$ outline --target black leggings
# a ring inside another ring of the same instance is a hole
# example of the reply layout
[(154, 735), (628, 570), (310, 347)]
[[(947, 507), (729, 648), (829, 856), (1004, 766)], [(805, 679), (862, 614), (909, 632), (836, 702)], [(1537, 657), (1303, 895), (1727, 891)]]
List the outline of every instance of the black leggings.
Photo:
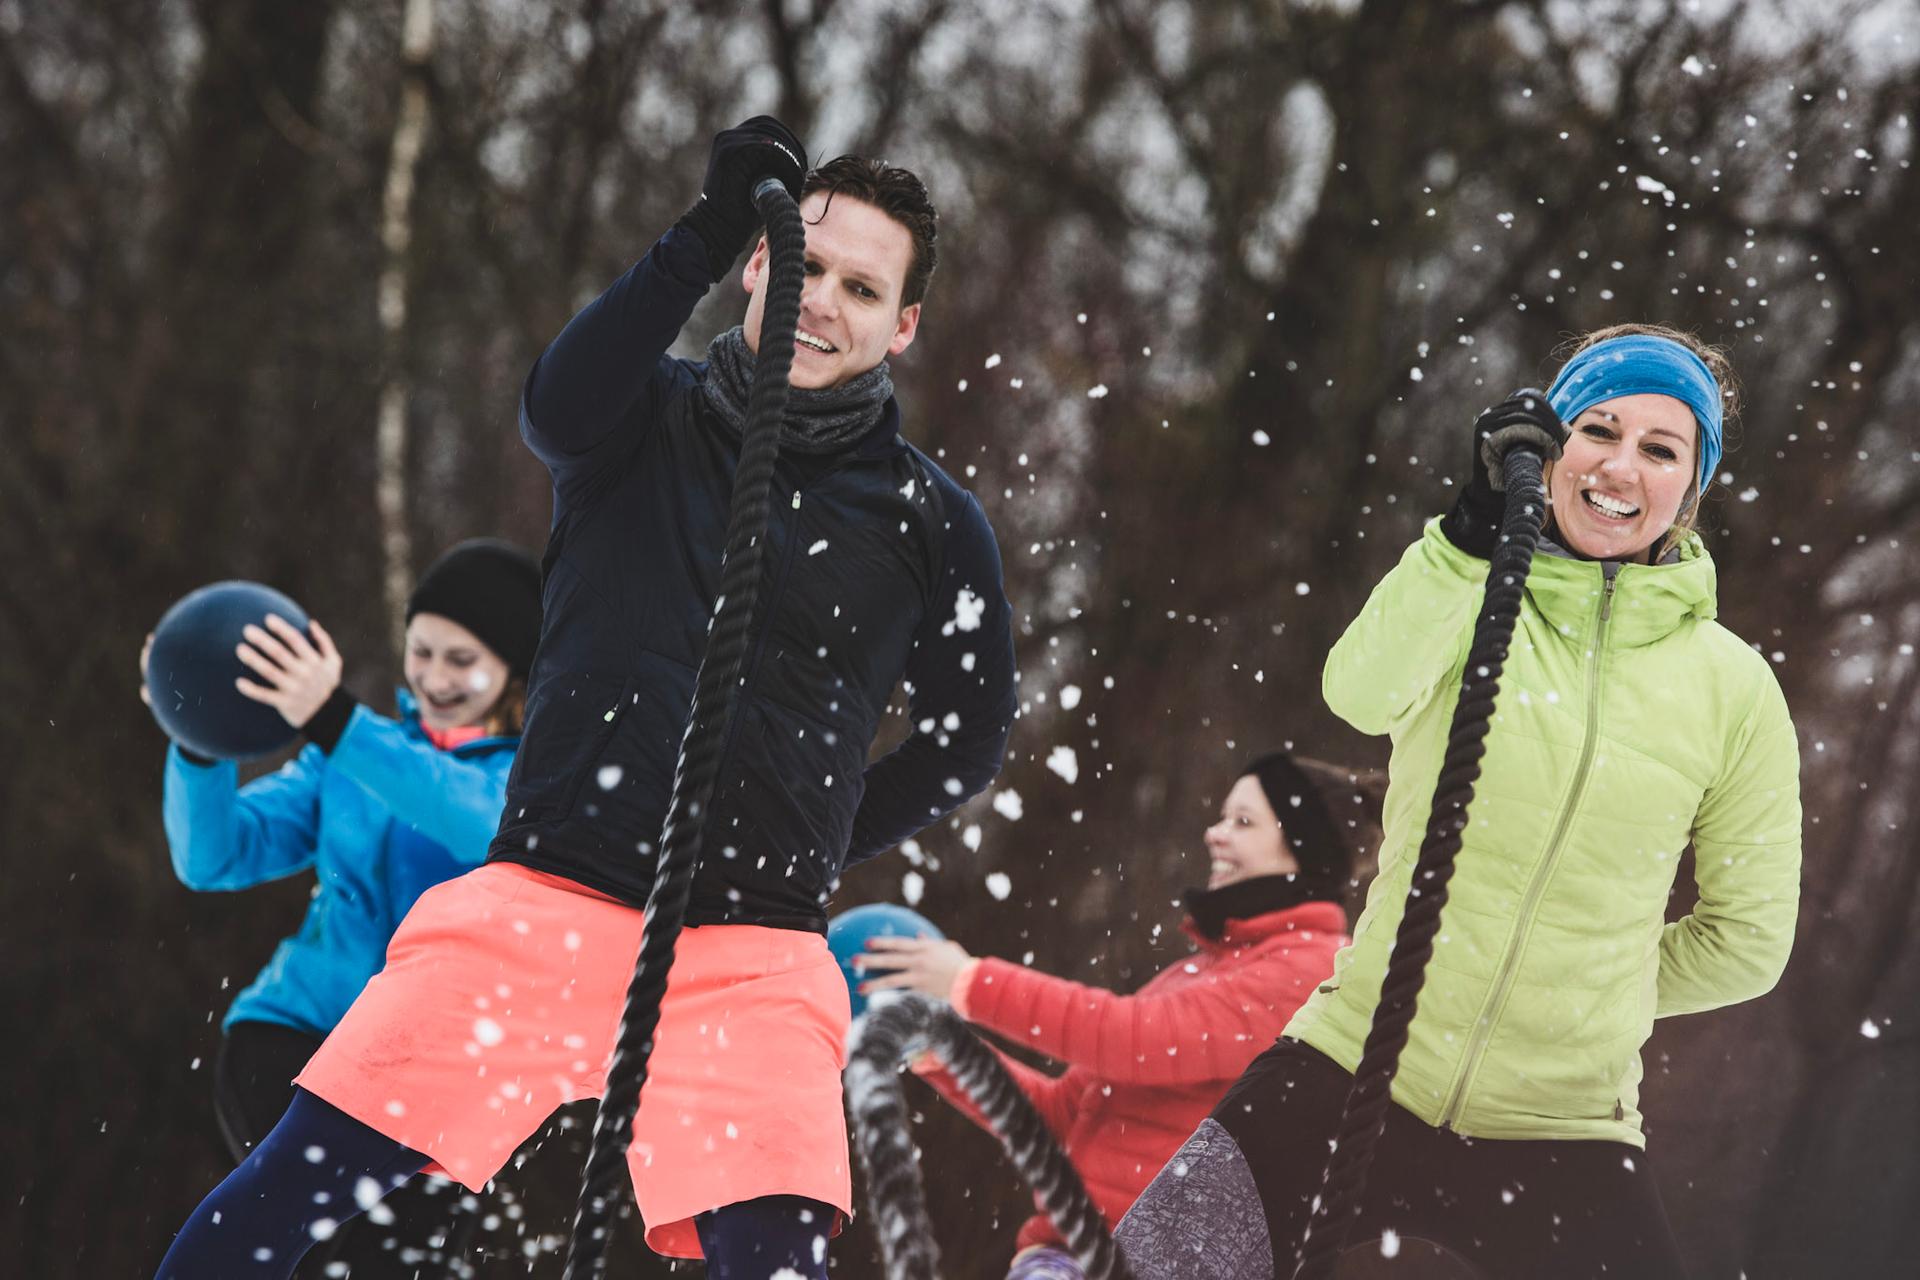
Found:
[(244, 1160), (253, 1147), (273, 1129), (293, 1099), (293, 1079), (322, 1044), (322, 1036), (267, 1022), (242, 1021), (234, 1023), (225, 1034), (214, 1065), (215, 1110), (221, 1133), (234, 1163)]
[[(1606, 1278), (1610, 1280), (1682, 1280), (1685, 1273), (1644, 1151), (1606, 1141), (1470, 1139), (1426, 1124), (1393, 1104), (1349, 1243), (1379, 1253), (1383, 1239), (1399, 1242), (1403, 1259), (1425, 1251), (1410, 1242), (1432, 1242), (1471, 1266), (1459, 1272), (1499, 1280)], [(1141, 1280), (1250, 1280), (1293, 1275), (1299, 1244), (1353, 1077), (1329, 1058), (1295, 1041), (1282, 1040), (1253, 1063), (1190, 1140), (1141, 1196), (1118, 1230), (1124, 1251)]]
[[(180, 1231), (160, 1267), (157, 1280), (287, 1280), (317, 1243), (333, 1240), (339, 1230), (405, 1183), (429, 1162), (427, 1156), (391, 1140), (311, 1093), (298, 1089), (285, 1117), (229, 1176), (204, 1199)], [(767, 1280), (774, 1276), (827, 1280), (827, 1241), (838, 1215), (832, 1207), (796, 1196), (772, 1196), (726, 1206), (695, 1218), (711, 1280)]]
[[(349, 1263), (353, 1276), (367, 1280), (429, 1280), (455, 1272), (454, 1261), (467, 1253), (488, 1206), (484, 1195), (477, 1200), (456, 1183), (424, 1178), (390, 1196), (380, 1223), (354, 1218), (313, 1249), (300, 1274), (323, 1276), (334, 1261)], [(291, 1104), (297, 1089), (292, 1082), (323, 1041), (318, 1035), (277, 1024), (242, 1020), (229, 1027), (214, 1063), (215, 1112), (221, 1135), (236, 1165), (275, 1128)]]

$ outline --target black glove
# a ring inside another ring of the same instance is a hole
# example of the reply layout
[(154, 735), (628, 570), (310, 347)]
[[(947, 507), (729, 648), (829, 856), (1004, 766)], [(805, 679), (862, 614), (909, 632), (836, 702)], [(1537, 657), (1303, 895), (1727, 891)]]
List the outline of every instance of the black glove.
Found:
[(798, 200), (808, 164), (805, 148), (789, 129), (771, 116), (761, 115), (716, 135), (711, 146), (701, 197), (677, 224), (693, 231), (704, 242), (716, 280), (727, 273), (762, 221), (752, 199), (753, 190), (764, 177), (775, 177)]
[(1568, 433), (1555, 414), (1544, 391), (1525, 387), (1480, 414), (1472, 428), (1471, 478), (1442, 524), (1442, 531), (1457, 548), (1482, 558), (1490, 558), (1499, 541), (1499, 528), (1504, 512), (1504, 458), (1509, 449), (1520, 443), (1536, 449), (1546, 458), (1559, 459)]

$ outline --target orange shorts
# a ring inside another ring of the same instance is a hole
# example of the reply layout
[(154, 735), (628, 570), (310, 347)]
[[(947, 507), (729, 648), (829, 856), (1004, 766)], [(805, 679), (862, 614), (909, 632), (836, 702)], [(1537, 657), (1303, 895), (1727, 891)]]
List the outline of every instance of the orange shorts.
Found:
[[(295, 1082), (382, 1134), (430, 1156), (438, 1170), (478, 1191), (560, 1105), (601, 1094), (642, 933), (642, 912), (570, 881), (512, 864), (493, 862), (426, 892), (389, 942), (387, 961)], [(839, 968), (819, 934), (754, 926), (686, 928), (679, 939), (627, 1160), (649, 1247), (666, 1256), (700, 1258), (694, 1215), (734, 1203), (782, 1193), (816, 1199), (851, 1217), (851, 1187), (841, 1084), (850, 1001)]]

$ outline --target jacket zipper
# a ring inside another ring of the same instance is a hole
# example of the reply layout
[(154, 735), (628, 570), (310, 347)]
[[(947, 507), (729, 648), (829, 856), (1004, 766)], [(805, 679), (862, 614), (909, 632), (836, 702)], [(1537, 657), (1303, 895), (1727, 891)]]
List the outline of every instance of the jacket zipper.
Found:
[(1587, 724), (1574, 784), (1555, 824), (1547, 849), (1532, 876), (1494, 984), (1470, 1037), (1461, 1068), (1445, 1102), (1438, 1123), (1450, 1129), (1459, 1118), (1473, 1080), (1517, 974), (1520, 951), (1563, 846), (1576, 808), (1583, 797), (1597, 743), (1600, 680), (1603, 650), (1620, 563), (1603, 562), (1604, 586), (1600, 610), (1594, 628), (1587, 684)]

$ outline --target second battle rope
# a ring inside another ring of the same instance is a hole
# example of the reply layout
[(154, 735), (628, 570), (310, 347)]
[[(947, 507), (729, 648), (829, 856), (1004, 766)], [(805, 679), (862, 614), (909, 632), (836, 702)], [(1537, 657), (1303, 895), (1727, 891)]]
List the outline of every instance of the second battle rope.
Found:
[(595, 1125), (564, 1274), (567, 1280), (602, 1276), (612, 1216), (627, 1177), (626, 1153), (660, 1018), (660, 1008), (700, 857), (702, 838), (760, 582), (774, 472), (804, 280), (805, 227), (792, 196), (771, 177), (756, 187), (753, 200), (766, 222), (771, 263), (761, 337), (732, 494), (716, 610), (674, 776), (655, 877), (644, 911), (644, 933)]
[(1370, 1165), (1387, 1116), (1391, 1085), (1408, 1038), (1473, 796), (1500, 681), (1544, 519), (1543, 463), (1536, 452), (1516, 445), (1504, 457), (1505, 504), (1498, 546), (1491, 557), (1483, 604), (1472, 637), (1427, 828), (1412, 874), (1409, 894), (1373, 1018), (1315, 1208), (1301, 1242), (1303, 1255), (1294, 1280), (1329, 1280), (1360, 1209)]
[(1049, 1216), (1089, 1280), (1130, 1280), (1130, 1272), (1080, 1178), (1037, 1112), (1000, 1062), (950, 1006), (915, 992), (874, 1002), (855, 1028), (845, 1075), (847, 1103), (853, 1117), (856, 1145), (866, 1174), (889, 1280), (935, 1280), (938, 1258), (907, 1122), (908, 1114), (899, 1079), (901, 1062), (925, 1049), (938, 1057), (989, 1125)]

